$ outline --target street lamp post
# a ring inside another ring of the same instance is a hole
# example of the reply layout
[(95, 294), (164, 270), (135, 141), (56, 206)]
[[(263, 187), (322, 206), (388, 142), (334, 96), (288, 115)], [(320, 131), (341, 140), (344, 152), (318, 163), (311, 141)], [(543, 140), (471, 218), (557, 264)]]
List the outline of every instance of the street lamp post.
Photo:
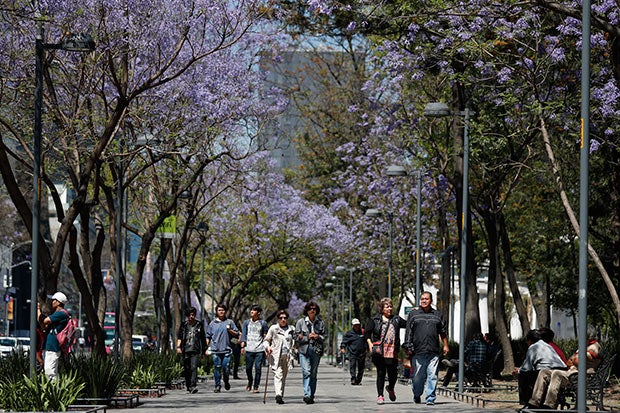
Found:
[[(393, 238), (393, 213), (390, 212), (386, 214), (388, 218), (389, 249), (388, 256), (388, 298), (392, 299), (392, 272), (393, 264), (392, 260)], [(364, 213), (368, 217), (380, 217), (384, 215), (382, 212), (374, 208), (370, 208)]]
[(204, 321), (204, 302), (205, 280), (205, 271), (204, 273), (205, 265), (205, 237), (208, 230), (208, 225), (204, 222), (200, 222), (196, 228), (198, 230), (201, 237), (202, 246), (201, 249), (201, 285), (199, 298), (200, 302), (201, 317)]
[(465, 333), (465, 312), (466, 290), (467, 260), (467, 238), (469, 223), (468, 198), (469, 192), (468, 188), (469, 174), (469, 120), (470, 112), (467, 107), (464, 111), (452, 112), (445, 103), (428, 103), (424, 110), (425, 117), (442, 117), (458, 115), (464, 117), (463, 152), (462, 215), (461, 246), (461, 262), (460, 289), (459, 293), (460, 297), (459, 349), (459, 366), (458, 391), (463, 393)]
[[(35, 89), (33, 143), (33, 192), (32, 215), (32, 249), (31, 254), (32, 266), (31, 270), (30, 313), (30, 343), (36, 343), (37, 303), (39, 264), (40, 211), (41, 184), (40, 186), (42, 118), (44, 54), (45, 50), (57, 49), (69, 51), (84, 52), (92, 52), (95, 48), (95, 43), (90, 35), (80, 34), (70, 34), (64, 37), (60, 43), (44, 43), (44, 34), (43, 23), (40, 19), (37, 23), (37, 29), (35, 41)], [(36, 352), (30, 351), (30, 378), (34, 377), (36, 373)]]
[[(418, 302), (421, 291), (421, 269), (420, 265), (421, 259), (421, 194), (422, 178), (421, 171), (417, 170), (417, 191), (416, 232), (416, 269), (415, 294), (416, 300)], [(402, 166), (396, 165), (392, 165), (388, 167), (387, 174), (389, 176), (406, 176), (407, 174), (406, 170)]]
[[(352, 317), (353, 312), (352, 293), (353, 277), (353, 273), (355, 269), (356, 268), (350, 267), (352, 268), (347, 268), (343, 266), (337, 266), (335, 270), (339, 272), (344, 271), (349, 271), (349, 297), (348, 302), (349, 314), (348, 318), (349, 326), (350, 326), (352, 321), (353, 315)], [(343, 292), (343, 304), (344, 302), (344, 290)]]

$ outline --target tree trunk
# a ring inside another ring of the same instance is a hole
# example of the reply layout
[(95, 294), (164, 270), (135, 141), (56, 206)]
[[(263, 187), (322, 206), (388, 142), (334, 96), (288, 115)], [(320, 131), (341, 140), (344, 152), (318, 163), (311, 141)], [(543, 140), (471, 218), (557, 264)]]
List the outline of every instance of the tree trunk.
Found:
[[(571, 206), (563, 184), (550, 140), (544, 119), (540, 116), (539, 120), (543, 139), (547, 155), (551, 165), (553, 174), (559, 191), (562, 203), (577, 236), (580, 237), (581, 233), (579, 223)], [(588, 242), (588, 252), (593, 262), (601, 275), (610, 295), (616, 311), (616, 323), (620, 327), (620, 298), (612, 281), (599, 256), (592, 246)]]

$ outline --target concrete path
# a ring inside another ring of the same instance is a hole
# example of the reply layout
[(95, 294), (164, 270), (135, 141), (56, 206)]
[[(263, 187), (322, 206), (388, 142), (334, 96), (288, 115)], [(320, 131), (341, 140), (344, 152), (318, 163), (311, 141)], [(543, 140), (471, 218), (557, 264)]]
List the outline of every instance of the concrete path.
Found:
[(167, 390), (165, 395), (157, 398), (140, 397), (140, 406), (126, 410), (130, 413), (149, 413), (179, 411), (184, 413), (205, 412), (245, 413), (262, 412), (330, 412), (349, 413), (372, 412), (413, 412), (471, 413), (492, 412), (515, 413), (514, 410), (483, 409), (439, 395), (435, 405), (414, 404), (410, 386), (397, 384), (396, 389), (397, 400), (391, 403), (385, 393), (386, 401), (384, 405), (377, 405), (374, 370), (366, 375), (361, 386), (350, 386), (350, 377), (340, 368), (323, 363), (319, 366), (317, 392), (314, 405), (306, 405), (302, 399), (301, 369), (297, 366), (289, 373), (285, 391), (285, 405), (276, 405), (270, 373), (266, 403), (263, 405), (263, 397), (266, 368), (263, 369), (261, 391), (257, 394), (245, 391), (245, 371), (239, 373), (243, 379), (231, 381), (231, 390), (213, 393), (213, 381), (199, 383), (197, 394), (188, 394), (186, 390)]

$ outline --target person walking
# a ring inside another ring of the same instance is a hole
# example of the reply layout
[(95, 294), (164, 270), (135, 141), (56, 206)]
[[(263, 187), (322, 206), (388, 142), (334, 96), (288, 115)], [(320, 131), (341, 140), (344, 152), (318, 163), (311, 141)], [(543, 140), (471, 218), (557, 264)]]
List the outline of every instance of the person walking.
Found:
[(176, 350), (177, 354), (182, 354), (183, 358), (185, 384), (188, 392), (193, 394), (197, 393), (197, 371), (200, 356), (206, 352), (207, 347), (206, 336), (203, 324), (196, 319), (197, 310), (193, 307), (190, 307), (185, 310), (187, 319), (182, 323), (177, 334)]
[(247, 381), (246, 391), (252, 391), (259, 394), (259, 390), (261, 375), (261, 371), (265, 350), (263, 341), (268, 330), (268, 326), (266, 322), (260, 318), (263, 309), (255, 303), (250, 310), (250, 319), (244, 321), (242, 327), (242, 333), (240, 343), (241, 349), (241, 353), (245, 355), (245, 361)]
[(340, 351), (344, 358), (345, 350), (348, 350), (349, 356), (349, 370), (351, 377), (351, 385), (360, 385), (363, 377), (364, 372), (366, 355), (368, 348), (359, 319), (355, 318), (352, 321), (352, 330), (348, 331), (344, 336), (340, 346)]
[(215, 387), (213, 392), (217, 393), (221, 392), (221, 382), (223, 377), (225, 391), (230, 389), (230, 361), (232, 352), (231, 345), (231, 338), (236, 337), (238, 338), (240, 334), (234, 322), (226, 317), (227, 307), (223, 304), (216, 305), (216, 317), (209, 325), (206, 332), (207, 344), (213, 357)]
[[(397, 315), (393, 315), (393, 304), (390, 298), (385, 297), (381, 299), (378, 305), (380, 313), (367, 321), (364, 336), (371, 355), (371, 359), (376, 368), (377, 374), (376, 382), (377, 394), (377, 404), (384, 404), (384, 387), (388, 394), (391, 401), (396, 401), (395, 386), (397, 379), (398, 357), (400, 346), (400, 328), (406, 327), (406, 320)], [(388, 384), (385, 385), (386, 374), (388, 379)]]
[(273, 383), (274, 381), (275, 399), (277, 404), (284, 404), (284, 393), (286, 380), (288, 372), (292, 367), (294, 347), (294, 328), (288, 325), (289, 314), (284, 310), (279, 310), (276, 315), (278, 322), (269, 328), (264, 340), (266, 344), (265, 349), (268, 359), (269, 368), (271, 368), (274, 373)]
[(61, 292), (57, 292), (52, 295), (47, 297), (51, 299), (52, 313), (43, 319), (43, 329), (48, 332), (44, 345), (44, 350), (43, 354), (44, 362), (44, 373), (51, 379), (55, 379), (58, 375), (59, 360), (61, 355), (61, 349), (56, 335), (65, 328), (71, 316), (68, 311), (64, 309), (67, 299), (66, 295)]
[(415, 403), (420, 404), (426, 381), (426, 405), (431, 406), (435, 404), (437, 379), (439, 366), (440, 340), (444, 346), (442, 352), (445, 357), (449, 352), (447, 333), (447, 327), (444, 317), (443, 312), (432, 307), (432, 293), (425, 291), (420, 294), (419, 307), (412, 309), (409, 314), (407, 320), (406, 340), (403, 346), (412, 357), (412, 365), (414, 372), (412, 383), (412, 389)]
[(298, 348), (304, 393), (303, 400), (306, 404), (313, 404), (315, 396), (319, 363), (324, 350), (325, 324), (318, 316), (320, 313), (320, 307), (316, 302), (310, 301), (304, 307), (304, 317), (298, 320), (295, 327), (295, 334)]

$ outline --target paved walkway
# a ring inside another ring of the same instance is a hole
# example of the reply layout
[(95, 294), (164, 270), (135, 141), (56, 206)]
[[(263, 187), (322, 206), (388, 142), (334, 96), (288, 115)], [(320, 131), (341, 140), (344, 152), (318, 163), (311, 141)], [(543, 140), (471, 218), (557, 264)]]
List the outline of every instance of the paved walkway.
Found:
[(386, 397), (385, 405), (377, 405), (374, 371), (366, 374), (361, 386), (350, 386), (350, 377), (340, 368), (323, 363), (319, 366), (317, 391), (314, 405), (306, 405), (302, 399), (301, 369), (297, 365), (289, 374), (285, 390), (284, 405), (276, 405), (270, 373), (266, 403), (263, 405), (263, 397), (266, 368), (263, 369), (261, 392), (257, 394), (245, 391), (246, 382), (244, 370), (240, 372), (242, 379), (231, 381), (231, 390), (213, 394), (213, 381), (199, 383), (197, 394), (189, 394), (184, 390), (167, 390), (165, 395), (158, 398), (140, 397), (140, 405), (126, 411), (133, 413), (147, 413), (177, 411), (181, 410), (185, 413), (202, 412), (249, 413), (258, 412), (331, 412), (348, 413), (371, 412), (409, 412), (413, 411), (428, 412), (472, 413), (491, 412), (515, 413), (514, 410), (483, 409), (439, 395), (434, 406), (413, 403), (411, 388), (398, 383), (396, 387), (397, 400), (391, 403)]

